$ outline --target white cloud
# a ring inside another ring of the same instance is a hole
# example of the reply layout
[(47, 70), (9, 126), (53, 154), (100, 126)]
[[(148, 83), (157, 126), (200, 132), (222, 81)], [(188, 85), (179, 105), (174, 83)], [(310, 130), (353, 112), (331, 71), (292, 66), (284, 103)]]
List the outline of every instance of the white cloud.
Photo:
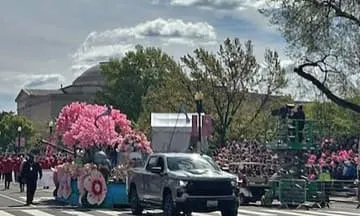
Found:
[(154, 46), (158, 45), (179, 44), (185, 44), (189, 46), (196, 44), (212, 44), (216, 39), (216, 33), (214, 27), (205, 22), (186, 22), (180, 19), (168, 19), (159, 18), (141, 23), (132, 27), (124, 27), (112, 29), (101, 32), (91, 32), (87, 37), (80, 48), (72, 56), (74, 63), (71, 69), (76, 72), (80, 69), (85, 69), (101, 61), (107, 60), (111, 57), (122, 57), (127, 52), (132, 49), (138, 44)]
[(185, 6), (187, 7), (194, 6), (206, 9), (228, 10), (240, 10), (248, 8), (261, 8), (266, 7), (266, 0), (172, 0), (170, 5), (181, 6)]
[(34, 75), (26, 76), (22, 77), (25, 78), (27, 80), (24, 84), (25, 87), (28, 88), (34, 88), (43, 87), (49, 85), (59, 84), (63, 82), (65, 80), (63, 76), (59, 74), (40, 74), (38, 75)]
[(61, 83), (63, 83), (65, 79), (61, 74), (27, 74), (16, 72), (4, 72), (3, 75), (2, 73), (3, 77), (1, 84), (1, 89), (3, 94), (10, 93), (14, 93), (13, 90), (14, 87), (19, 89), (24, 87), (27, 88), (59, 88)]
[[(56, 1), (36, 0), (30, 1), (15, 0), (11, 1), (5, 1), (0, 10), (2, 17), (0, 24), (2, 31), (0, 35), (0, 73), (3, 77), (0, 81), (0, 102), (3, 107), (15, 108), (14, 99), (21, 88), (25, 85), (39, 85), (35, 88), (58, 88), (60, 84), (57, 78), (43, 78), (50, 74), (62, 74), (66, 80), (63, 85), (71, 84), (75, 77), (74, 72), (82, 72), (92, 65), (105, 60), (112, 56), (121, 56), (137, 44), (141, 44), (145, 46), (159, 46), (176, 59), (198, 47), (203, 47), (216, 52), (218, 43), (227, 37), (238, 37), (242, 40), (253, 39), (255, 46), (255, 55), (261, 61), (263, 54), (263, 49), (267, 47), (278, 50), (284, 56), (282, 49), (284, 42), (277, 40), (272, 32), (265, 30), (270, 26), (262, 15), (256, 11), (262, 1), (234, 1), (230, 4), (232, 0), (217, 1), (213, 0), (202, 1), (188, 1), (187, 5), (180, 1), (168, 0), (138, 0), (134, 1), (116, 0), (99, 1), (95, 0), (84, 0), (78, 1), (68, 0)], [(193, 2), (198, 2), (198, 7), (194, 6)], [(209, 10), (200, 10), (206, 6)], [(231, 9), (233, 5), (236, 9)]]

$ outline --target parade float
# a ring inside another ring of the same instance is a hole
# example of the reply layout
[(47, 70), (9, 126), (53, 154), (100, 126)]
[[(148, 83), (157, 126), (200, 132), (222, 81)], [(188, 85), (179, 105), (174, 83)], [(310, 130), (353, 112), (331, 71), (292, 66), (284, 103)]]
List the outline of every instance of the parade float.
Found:
[[(117, 110), (110, 107), (80, 103), (73, 103), (64, 107), (61, 111), (56, 122), (55, 133), (60, 140), (58, 140), (65, 148), (73, 150), (75, 159), (73, 163), (67, 163), (57, 166), (53, 171), (53, 180), (56, 187), (54, 194), (56, 200), (75, 206), (111, 208), (115, 206), (128, 205), (127, 184), (128, 171), (134, 166), (135, 161), (129, 157), (135, 153), (144, 157), (148, 154), (152, 152), (149, 142), (144, 134), (131, 128), (131, 123), (124, 114)], [(114, 162), (114, 158), (108, 158), (111, 151), (118, 151), (122, 156), (119, 162)]]

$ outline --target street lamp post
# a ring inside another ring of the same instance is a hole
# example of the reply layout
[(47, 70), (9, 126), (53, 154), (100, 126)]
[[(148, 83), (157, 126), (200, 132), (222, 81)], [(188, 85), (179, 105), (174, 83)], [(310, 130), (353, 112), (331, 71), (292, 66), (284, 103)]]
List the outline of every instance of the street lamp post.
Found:
[(18, 153), (20, 149), (21, 143), (21, 137), (22, 127), (20, 126), (19, 125), (17, 129), (18, 135), (18, 145), (16, 149), (15, 147), (15, 152)]
[(201, 153), (202, 135), (201, 130), (202, 132), (202, 117), (201, 115), (203, 111), (203, 98), (204, 96), (202, 92), (201, 91), (197, 91), (199, 92), (196, 92), (195, 97), (196, 106), (198, 115), (198, 138), (197, 147), (196, 149), (198, 153)]
[(50, 136), (51, 136), (53, 132), (54, 123), (52, 120), (50, 121), (48, 127), (49, 125), (49, 132)]
[[(52, 138), (54, 123), (51, 119), (48, 125), (49, 129), (49, 136), (50, 142), (52, 142)], [(49, 156), (47, 155), (51, 154), (51, 149), (49, 148), (52, 148), (48, 145), (47, 144), (45, 151), (46, 155)]]

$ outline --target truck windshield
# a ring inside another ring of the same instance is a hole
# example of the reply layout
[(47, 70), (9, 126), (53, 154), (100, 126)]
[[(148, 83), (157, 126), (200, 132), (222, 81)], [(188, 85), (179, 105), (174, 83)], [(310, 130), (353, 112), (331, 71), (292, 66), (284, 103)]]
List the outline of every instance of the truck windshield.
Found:
[(175, 157), (167, 157), (167, 161), (168, 169), (172, 171), (185, 170), (204, 169), (219, 170), (213, 164), (208, 161), (210, 160), (200, 157), (191, 157), (177, 156)]

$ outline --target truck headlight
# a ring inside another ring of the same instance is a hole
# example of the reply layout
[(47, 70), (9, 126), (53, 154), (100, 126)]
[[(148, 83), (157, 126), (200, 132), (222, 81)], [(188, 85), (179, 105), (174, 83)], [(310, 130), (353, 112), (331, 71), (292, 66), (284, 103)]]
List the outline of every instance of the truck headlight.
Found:
[(182, 187), (186, 187), (188, 183), (188, 182), (183, 180), (179, 180), (179, 186)]

